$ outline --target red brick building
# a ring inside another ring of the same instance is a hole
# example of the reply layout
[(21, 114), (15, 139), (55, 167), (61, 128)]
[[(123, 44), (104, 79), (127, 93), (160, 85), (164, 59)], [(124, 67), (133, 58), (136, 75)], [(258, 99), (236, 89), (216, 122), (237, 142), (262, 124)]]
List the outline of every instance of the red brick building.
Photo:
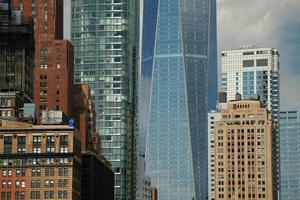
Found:
[(34, 88), (34, 101), (36, 105), (37, 122), (40, 123), (41, 110), (61, 110), (68, 116), (72, 116), (72, 101), (73, 73), (73, 46), (69, 41), (63, 40), (63, 0), (11, 0), (11, 7), (14, 9), (18, 9), (23, 10), (24, 21), (34, 19), (35, 29), (35, 51)]

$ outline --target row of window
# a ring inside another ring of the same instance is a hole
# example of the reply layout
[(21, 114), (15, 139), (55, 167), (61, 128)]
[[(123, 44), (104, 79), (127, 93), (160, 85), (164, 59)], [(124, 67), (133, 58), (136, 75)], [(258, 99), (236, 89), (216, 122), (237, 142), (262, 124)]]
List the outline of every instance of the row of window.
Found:
[[(23, 191), (19, 192), (18, 190), (16, 193), (15, 191), (15, 200), (25, 200), (25, 192)], [(11, 200), (12, 198), (12, 193), (10, 192), (2, 192), (1, 195), (1, 200)]]
[[(4, 136), (3, 145), (4, 149), (3, 153), (8, 154), (12, 153), (13, 136)], [(17, 138), (17, 153), (26, 153), (26, 136), (20, 136), (18, 137)], [(54, 144), (55, 146), (55, 136), (47, 136), (46, 139), (46, 146), (47, 144), (46, 152), (49, 153), (54, 153), (55, 151)], [(41, 153), (41, 141), (42, 137), (40, 136), (33, 136), (33, 153)], [(61, 145), (60, 149), (60, 153), (67, 153), (68, 151), (68, 146), (67, 148), (68, 142), (68, 136), (66, 135), (61, 135), (60, 138), (60, 145)]]
[[(26, 187), (25, 180), (16, 180), (15, 183), (15, 188), (24, 188)], [(12, 181), (10, 180), (6, 181), (2, 181), (2, 188), (12, 188)]]
[[(55, 191), (51, 190), (49, 191), (44, 191), (44, 195), (42, 196), (41, 194), (43, 193), (40, 191), (31, 191), (30, 194), (30, 199), (54, 199), (55, 197)], [(66, 191), (59, 190), (57, 193), (57, 198), (59, 199), (63, 199), (68, 198), (68, 192)]]

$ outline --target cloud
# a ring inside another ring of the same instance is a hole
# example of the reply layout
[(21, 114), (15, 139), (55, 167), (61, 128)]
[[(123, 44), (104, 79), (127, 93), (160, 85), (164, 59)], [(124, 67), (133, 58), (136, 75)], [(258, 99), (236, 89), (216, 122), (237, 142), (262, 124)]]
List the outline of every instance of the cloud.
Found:
[(281, 67), (280, 72), (281, 94), (281, 104), (283, 108), (294, 107), (300, 107), (300, 33), (300, 11), (299, 13), (300, 4), (299, 0), (242, 0), (217, 0), (218, 10), (218, 47), (219, 51), (227, 49), (234, 49), (244, 45), (258, 45), (264, 47), (273, 47), (279, 49), (280, 53), (280, 63)]

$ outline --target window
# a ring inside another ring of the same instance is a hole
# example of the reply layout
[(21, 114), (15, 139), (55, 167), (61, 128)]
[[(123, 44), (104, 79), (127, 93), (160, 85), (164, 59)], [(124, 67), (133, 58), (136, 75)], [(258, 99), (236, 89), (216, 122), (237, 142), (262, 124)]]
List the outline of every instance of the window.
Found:
[(18, 142), (17, 153), (25, 153), (26, 149), (26, 137), (24, 136), (19, 136), (18, 138)]
[(12, 153), (12, 136), (6, 136), (8, 137), (4, 137), (4, 154), (8, 154)]
[(250, 51), (246, 52), (243, 52), (243, 55), (254, 55), (254, 52), (252, 51), (248, 52)]
[(68, 145), (68, 136), (67, 135), (64, 135), (60, 136), (60, 145)]
[(58, 191), (58, 198), (60, 199), (69, 197), (68, 196), (68, 195), (67, 191)]
[(254, 60), (243, 60), (243, 67), (254, 67)]
[(21, 185), (19, 180), (16, 180), (15, 185), (16, 188), (19, 188), (20, 186)]
[(7, 176), (7, 170), (5, 169), (2, 170), (2, 175), (3, 177)]
[(54, 168), (52, 167), (48, 168), (45, 168), (45, 176), (54, 176)]
[(2, 188), (6, 188), (6, 181), (2, 181)]
[(68, 153), (68, 147), (60, 147), (60, 153)]
[(22, 180), (21, 183), (21, 187), (24, 188), (26, 187), (26, 183), (25, 180)]
[(259, 66), (268, 66), (268, 59), (258, 59), (256, 60), (256, 64), (259, 68)]
[(31, 191), (30, 195), (31, 199), (40, 199), (40, 191)]

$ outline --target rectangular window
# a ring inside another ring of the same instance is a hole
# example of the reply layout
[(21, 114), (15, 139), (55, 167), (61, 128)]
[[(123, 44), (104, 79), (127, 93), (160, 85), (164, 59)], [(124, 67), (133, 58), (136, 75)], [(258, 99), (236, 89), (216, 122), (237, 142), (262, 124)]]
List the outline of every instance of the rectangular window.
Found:
[(254, 60), (243, 60), (243, 67), (254, 67)]
[(8, 154), (12, 153), (12, 136), (7, 136), (9, 137), (4, 137), (4, 154)]
[(249, 51), (247, 52), (243, 52), (243, 55), (254, 55), (254, 52), (253, 51)]
[(261, 66), (268, 66), (268, 59), (257, 59), (256, 62), (256, 66), (260, 67)]
[(26, 137), (24, 136), (19, 136), (18, 138), (18, 142), (17, 153), (25, 153), (26, 151)]

